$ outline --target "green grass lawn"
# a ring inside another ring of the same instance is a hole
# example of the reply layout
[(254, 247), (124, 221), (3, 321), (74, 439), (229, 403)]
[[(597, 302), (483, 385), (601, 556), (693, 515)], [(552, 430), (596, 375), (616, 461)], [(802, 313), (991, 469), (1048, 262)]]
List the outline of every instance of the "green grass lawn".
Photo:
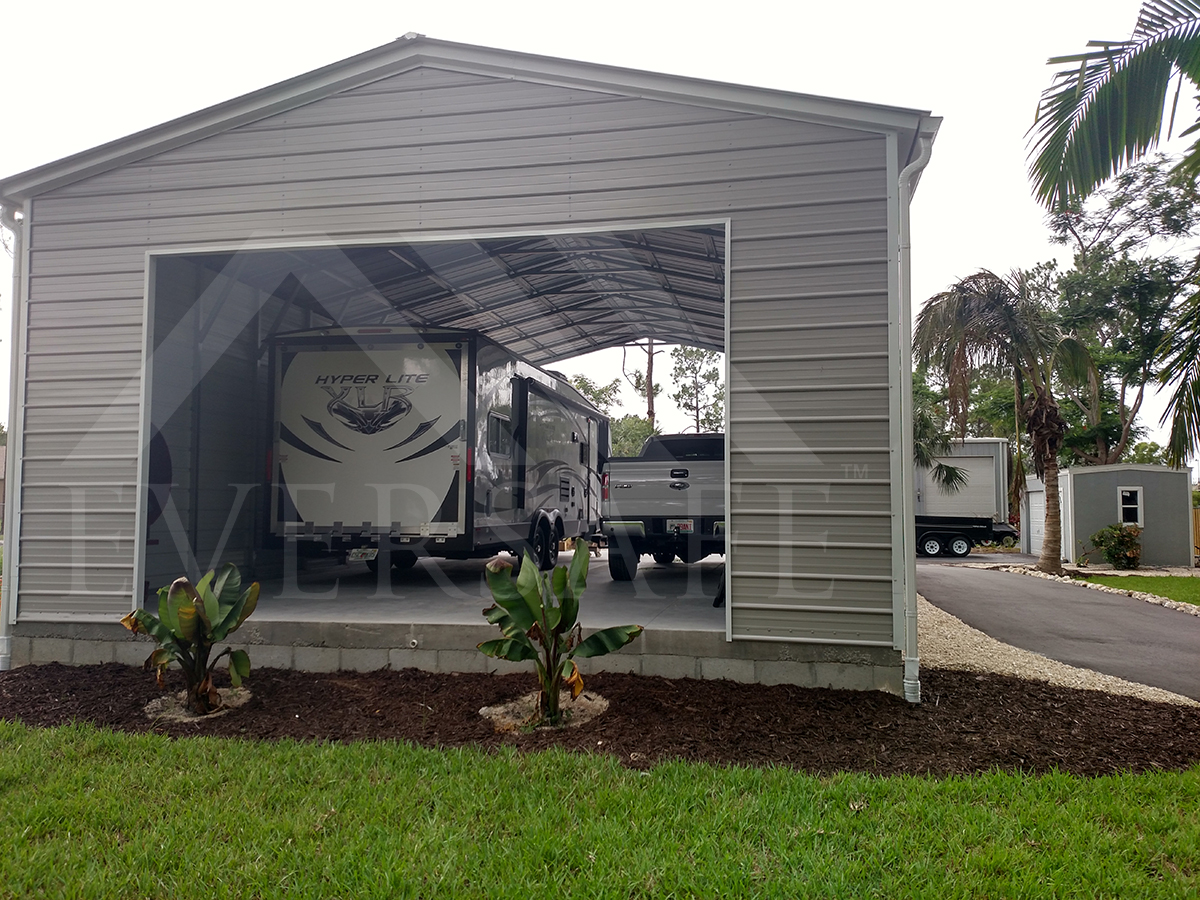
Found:
[(1200, 605), (1200, 578), (1184, 576), (1142, 576), (1132, 575), (1124, 576), (1092, 575), (1086, 580), (1121, 589), (1150, 593), (1176, 601)]
[(536, 897), (930, 897), (1193, 897), (1200, 893), (1200, 768), (1181, 773), (1095, 778), (999, 775), (945, 779), (850, 776), (819, 778), (778, 770), (723, 769), (672, 762), (645, 773), (623, 769), (608, 757), (556, 752), (529, 754), (420, 749), (396, 744), (315, 745), (118, 735), (81, 726), (41, 730), (0, 723), (0, 896), (205, 898)]

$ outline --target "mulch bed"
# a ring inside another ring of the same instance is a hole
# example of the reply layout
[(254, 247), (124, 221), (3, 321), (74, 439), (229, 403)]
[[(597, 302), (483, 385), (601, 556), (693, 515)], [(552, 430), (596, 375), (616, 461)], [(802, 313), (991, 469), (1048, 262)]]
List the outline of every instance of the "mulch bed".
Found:
[(530, 751), (556, 746), (579, 752), (612, 754), (628, 767), (645, 768), (669, 759), (758, 766), (776, 765), (814, 773), (856, 771), (880, 774), (968, 774), (991, 770), (1038, 772), (1057, 770), (1083, 775), (1187, 768), (1200, 761), (1200, 710), (990, 675), (928, 669), (922, 672), (923, 704), (916, 706), (886, 694), (611, 674), (589, 676), (586, 687), (610, 700), (609, 710), (581, 727), (522, 733), (495, 733), (478, 709), (518, 697), (534, 687), (532, 676), (440, 675), (412, 670), (322, 674), (266, 669), (255, 670), (247, 685), (254, 694), (248, 705), (223, 716), (187, 724), (148, 721), (142, 707), (160, 693), (151, 674), (121, 665), (71, 667), (53, 664), (0, 672), (0, 717), (42, 727), (83, 720), (113, 730), (161, 733), (178, 737), (203, 735), (262, 740), (338, 741), (395, 740), (430, 747), (515, 747)]

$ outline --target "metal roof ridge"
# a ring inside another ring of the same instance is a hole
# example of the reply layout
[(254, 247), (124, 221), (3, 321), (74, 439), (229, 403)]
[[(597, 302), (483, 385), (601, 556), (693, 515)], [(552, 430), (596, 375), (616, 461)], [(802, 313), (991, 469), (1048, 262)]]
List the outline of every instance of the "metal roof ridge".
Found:
[(410, 33), (392, 42), (135, 133), (1, 179), (0, 199), (11, 204), (105, 171), (313, 102), (343, 91), (424, 66), (655, 99), (814, 122), (836, 126), (912, 134), (931, 116), (925, 111), (661, 73), (433, 39)]

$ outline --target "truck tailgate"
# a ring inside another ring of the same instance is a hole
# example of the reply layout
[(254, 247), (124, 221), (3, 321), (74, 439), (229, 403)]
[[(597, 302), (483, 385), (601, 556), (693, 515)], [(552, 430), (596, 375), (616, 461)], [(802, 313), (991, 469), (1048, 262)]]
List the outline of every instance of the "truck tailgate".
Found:
[(608, 519), (658, 517), (698, 517), (702, 515), (725, 515), (725, 497), (724, 461), (697, 461), (677, 462), (619, 458), (609, 460), (606, 469), (608, 476), (607, 498), (602, 502), (602, 517)]

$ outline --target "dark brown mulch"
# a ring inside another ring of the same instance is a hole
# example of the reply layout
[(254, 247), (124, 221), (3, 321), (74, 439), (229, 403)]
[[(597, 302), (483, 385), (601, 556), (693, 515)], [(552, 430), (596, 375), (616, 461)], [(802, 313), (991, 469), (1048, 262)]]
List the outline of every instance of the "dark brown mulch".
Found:
[(265, 669), (253, 672), (250, 703), (223, 716), (186, 724), (151, 723), (142, 708), (160, 693), (150, 673), (119, 665), (69, 667), (55, 664), (20, 668), (0, 674), (0, 718), (48, 727), (77, 720), (116, 730), (185, 736), (208, 735), (267, 740), (400, 740), (431, 747), (512, 745), (528, 751), (556, 746), (578, 751), (614, 754), (623, 764), (641, 768), (669, 759), (752, 765), (777, 765), (810, 772), (862, 771), (883, 774), (967, 774), (990, 770), (1042, 772), (1054, 769), (1083, 775), (1187, 768), (1200, 761), (1200, 710), (990, 675), (934, 670), (922, 672), (923, 704), (916, 706), (886, 694), (609, 674), (589, 676), (586, 687), (610, 700), (608, 712), (579, 728), (497, 735), (478, 709), (518, 697), (533, 688), (532, 676), (438, 675), (413, 670), (323, 674)]

